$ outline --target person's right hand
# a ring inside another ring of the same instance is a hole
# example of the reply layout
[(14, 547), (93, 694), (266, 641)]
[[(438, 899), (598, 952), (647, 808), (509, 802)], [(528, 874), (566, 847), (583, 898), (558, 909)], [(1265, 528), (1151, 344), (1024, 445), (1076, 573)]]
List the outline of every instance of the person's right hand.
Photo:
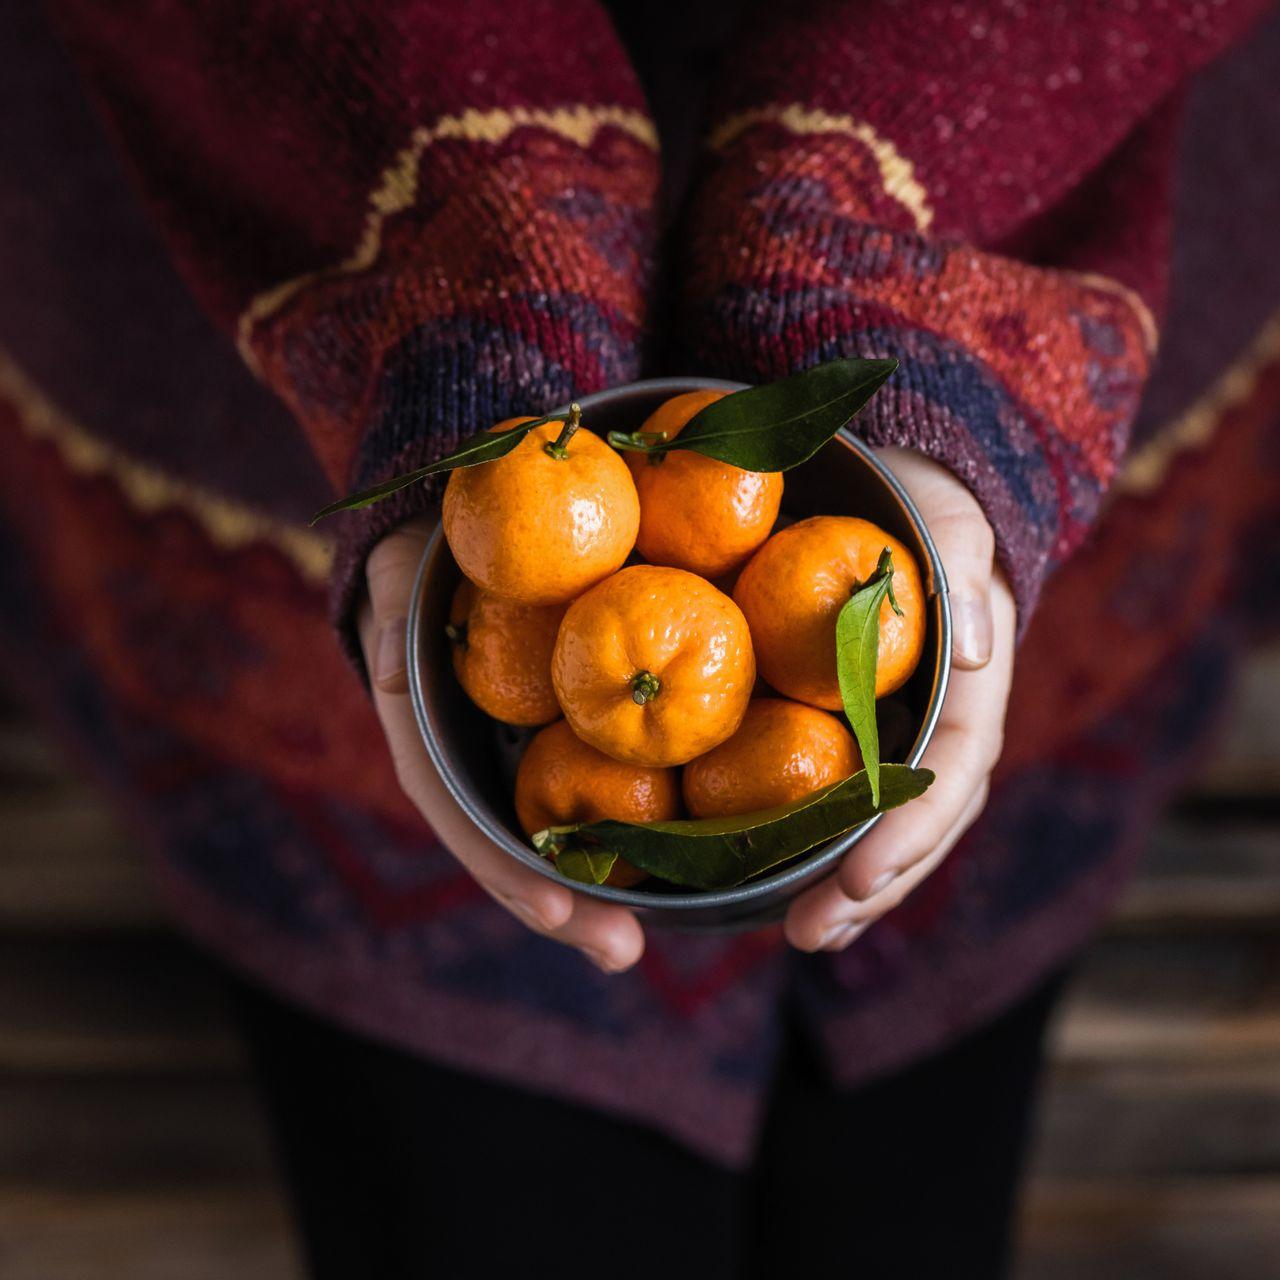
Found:
[(590, 898), (525, 867), (483, 835), (450, 794), (426, 752), (409, 702), (405, 648), (406, 623), (413, 581), (434, 521), (423, 519), (407, 523), (384, 538), (372, 551), (366, 566), (367, 594), (358, 618), (360, 640), (371, 683), (375, 708), (382, 725), (401, 787), (449, 851), (496, 901), (533, 931), (577, 949), (605, 972), (618, 972), (634, 966), (644, 951), (644, 933), (632, 912)]

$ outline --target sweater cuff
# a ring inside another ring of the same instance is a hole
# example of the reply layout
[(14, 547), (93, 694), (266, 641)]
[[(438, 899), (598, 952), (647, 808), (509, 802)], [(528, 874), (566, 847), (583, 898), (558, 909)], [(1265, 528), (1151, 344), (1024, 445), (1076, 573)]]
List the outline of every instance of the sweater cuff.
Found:
[(896, 357), (901, 365), (853, 425), (869, 444), (911, 447), (950, 469), (978, 499), (995, 533), (999, 557), (1016, 595), (1020, 627), (1026, 627), (1048, 573), (1078, 545), (1093, 519), (1125, 444), (1152, 353), (1145, 309), (1127, 290), (1099, 278), (1039, 268), (958, 244), (944, 244), (807, 207), (798, 223), (794, 193), (784, 183), (784, 199), (770, 201), (767, 183), (705, 213), (693, 251), (705, 265), (709, 242), (730, 246), (715, 259), (728, 267), (693, 271), (688, 309), (689, 344), (708, 373), (749, 381), (765, 381), (838, 357)]
[[(651, 207), (658, 173), (653, 144), (607, 117), (588, 119), (591, 129), (581, 136), (528, 125), (495, 141), (436, 140), (416, 173), (415, 200), (379, 225), (362, 258), (300, 280), (255, 319), (246, 339), (254, 364), (307, 430), (337, 494), (360, 490), (444, 457), (475, 432), (517, 414), (541, 414), (557, 404), (636, 377), (652, 244)], [(357, 666), (361, 665), (354, 624), (365, 558), (381, 536), (438, 501), (447, 477), (441, 475), (361, 511), (336, 517), (338, 547), (331, 593), (332, 619)]]
[[(460, 332), (452, 317), (421, 325), (385, 359), (370, 427), (365, 431), (352, 466), (349, 492), (367, 488), (444, 458), (475, 432), (521, 414), (539, 415), (590, 392), (634, 379), (639, 372), (634, 330), (583, 298), (560, 298), (549, 315), (533, 302), (509, 304), (508, 322), (479, 332), (475, 325)], [(356, 612), (362, 597), (365, 559), (380, 539), (407, 520), (438, 508), (449, 476), (443, 472), (408, 487), (371, 506), (334, 517), (340, 523), (330, 594), (331, 619), (351, 660), (364, 672), (356, 626)], [(541, 340), (535, 344), (527, 338), (534, 332)], [(574, 358), (575, 351), (589, 353), (586, 358)]]
[[(406, 488), (372, 506), (337, 516), (344, 524), (338, 536), (330, 582), (330, 617), (342, 648), (363, 679), (368, 678), (357, 626), (357, 614), (365, 590), (364, 567), (369, 554), (382, 538), (410, 519), (438, 509), (449, 474), (441, 473)], [(430, 464), (456, 447), (441, 435), (416, 440), (374, 472), (363, 488)]]

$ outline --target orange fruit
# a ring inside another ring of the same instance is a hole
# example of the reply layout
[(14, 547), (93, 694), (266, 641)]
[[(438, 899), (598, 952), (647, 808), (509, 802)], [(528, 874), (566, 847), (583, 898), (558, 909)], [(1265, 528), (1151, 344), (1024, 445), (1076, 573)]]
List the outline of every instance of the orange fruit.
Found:
[[(675, 770), (617, 762), (579, 739), (563, 719), (542, 729), (529, 744), (518, 766), (515, 793), (516, 816), (528, 836), (548, 827), (608, 819), (638, 823), (666, 820), (680, 815), (679, 779)], [(646, 878), (644, 873), (619, 858), (605, 883), (624, 888)]]
[(699, 576), (671, 567), (640, 565), (625, 568), (586, 592), (569, 607), (561, 626), (552, 660), (552, 681), (568, 722), (581, 738), (617, 760), (654, 767), (682, 764), (721, 743), (736, 730), (746, 710), (755, 678), (755, 664), (747, 622), (733, 601)]
[(538, 606), (521, 604), (484, 592), (464, 577), (452, 600), (448, 631), (455, 673), (469, 697), (488, 715), (507, 724), (522, 726), (543, 725), (561, 715), (551, 681), (550, 663), (558, 629), (565, 611), (565, 605)]
[[(510, 453), (494, 461), (451, 471), (445, 490), (442, 513), (444, 535), (463, 574), (487, 592), (525, 604), (563, 604), (619, 568), (633, 549), (639, 521), (639, 503), (630, 473), (620, 455), (587, 429), (578, 428), (560, 452), (554, 447), (564, 424), (552, 423), (533, 429)], [(515, 417), (493, 428), (501, 431), (530, 419)]]
[(751, 559), (737, 581), (733, 596), (749, 622), (761, 676), (772, 688), (789, 697), (831, 710), (842, 708), (836, 669), (835, 632), (837, 614), (855, 589), (873, 576), (882, 549), (889, 547), (894, 565), (893, 589), (904, 616), (895, 615), (886, 598), (881, 610), (876, 683), (876, 697), (893, 692), (911, 676), (923, 651), (926, 601), (917, 564), (903, 544), (869, 521), (844, 516), (815, 516), (776, 532)]
[[(679, 567), (712, 579), (741, 565), (765, 541), (777, 518), (783, 487), (783, 474), (751, 472), (685, 449), (661, 455), (625, 454), (640, 500), (640, 521), (636, 548), (650, 563)], [(678, 395), (661, 404), (640, 428), (641, 433), (662, 433), (673, 440), (699, 410), (727, 394), (717, 390), (701, 390)]]
[(785, 699), (764, 697), (753, 699), (739, 728), (729, 739), (684, 767), (683, 792), (690, 816), (697, 818), (726, 817), (789, 804), (852, 775), (861, 767), (861, 757), (851, 732), (835, 717), (815, 707)]

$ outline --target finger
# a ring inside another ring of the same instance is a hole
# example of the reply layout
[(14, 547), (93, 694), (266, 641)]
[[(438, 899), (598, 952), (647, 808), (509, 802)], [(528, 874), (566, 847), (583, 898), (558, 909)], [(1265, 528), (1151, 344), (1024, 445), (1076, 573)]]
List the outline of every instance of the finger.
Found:
[[(644, 933), (632, 912), (587, 898), (525, 867), (483, 835), (455, 801), (425, 752), (406, 693), (374, 684), (373, 699), (390, 751), (399, 783), (445, 845), (483, 889), (533, 931), (581, 950), (593, 963), (606, 972), (620, 972), (636, 964), (644, 950)], [(360, 610), (359, 629), (366, 656), (383, 632), (376, 629), (372, 597)], [(400, 620), (401, 648), (403, 652), (404, 619)], [(383, 600), (392, 596), (388, 588)]]
[(923, 797), (887, 815), (842, 863), (838, 876), (845, 891), (853, 899), (866, 900), (891, 878), (927, 855), (948, 830), (993, 769), (1002, 748), (1004, 719), (1012, 673), (1014, 646), (1014, 606), (1008, 590), (999, 580), (993, 586), (993, 610), (997, 624), (992, 661), (981, 670), (954, 673), (934, 735), (921, 763), (935, 772), (935, 781)]
[[(926, 879), (939, 867), (985, 808), (989, 787), (985, 784), (972, 798), (959, 818), (928, 856), (897, 877), (878, 893), (864, 902), (855, 904), (854, 913), (846, 917), (839, 902), (842, 892), (837, 884), (830, 879), (812, 891), (817, 895), (824, 893), (830, 896), (826, 906), (840, 921), (826, 930), (815, 945), (800, 948), (807, 950), (842, 951), (874, 923), (895, 909)], [(785, 927), (786, 935), (793, 945), (798, 945), (792, 937), (792, 923), (789, 917)]]
[(851, 911), (841, 900), (843, 892), (832, 877), (812, 891), (812, 908), (819, 912), (826, 911), (835, 921), (820, 934), (815, 944), (797, 909), (795, 922), (789, 914), (784, 929), (789, 942), (803, 950), (843, 950), (867, 928), (895, 908), (940, 865), (984, 809), (988, 796), (988, 787), (986, 783), (972, 798), (961, 815), (928, 856), (894, 879), (878, 893), (864, 902), (854, 903)]
[(994, 633), (990, 590), (994, 564), (994, 536), (988, 520), (974, 497), (944, 468), (910, 451), (890, 449), (882, 451), (886, 462), (927, 517), (928, 527), (945, 570), (950, 597), (952, 621), (952, 651), (956, 666), (962, 669), (980, 669), (991, 659)]
[(922, 797), (887, 815), (845, 858), (831, 878), (797, 898), (788, 912), (788, 937), (800, 949), (815, 950), (837, 925), (852, 923), (859, 918), (859, 905), (874, 897), (903, 872), (929, 856), (967, 810), (974, 795), (982, 791), (1002, 747), (1004, 714), (1012, 668), (1014, 637), (1014, 605), (1006, 586), (997, 578), (992, 590), (996, 630), (993, 658), (984, 669), (954, 674), (938, 725), (922, 763), (936, 772), (935, 782)]
[(372, 640), (362, 639), (369, 678), (374, 688), (393, 693), (407, 693), (407, 669), (405, 661), (405, 634), (412, 587), (425, 545), (433, 530), (434, 521), (427, 516), (406, 523), (387, 535), (375, 546), (366, 563), (366, 582), (374, 629)]

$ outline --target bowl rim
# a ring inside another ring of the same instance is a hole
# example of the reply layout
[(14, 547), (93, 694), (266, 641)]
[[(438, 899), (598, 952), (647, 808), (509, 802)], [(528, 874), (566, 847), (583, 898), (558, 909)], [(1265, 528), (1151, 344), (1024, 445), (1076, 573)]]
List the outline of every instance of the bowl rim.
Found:
[[(407, 621), (406, 644), (409, 691), (415, 719), (430, 758), (452, 798), (481, 832), (508, 854), (540, 874), (597, 899), (650, 912), (699, 912), (742, 905), (783, 892), (798, 882), (813, 883), (881, 820), (880, 813), (811, 853), (798, 858), (778, 871), (726, 889), (656, 894), (604, 885), (588, 885), (559, 876), (552, 862), (521, 841), (485, 807), (480, 808), (460, 786), (436, 736), (420, 673), (425, 654), (421, 619), (427, 572), (444, 539), (442, 524), (438, 523), (425, 547), (415, 577)], [(928, 600), (939, 600), (939, 664), (925, 714), (905, 764), (918, 766), (933, 737), (949, 685), (952, 663), (952, 623), (948, 584), (938, 550), (916, 505), (892, 471), (877, 458), (874, 450), (845, 426), (837, 437), (859, 454), (899, 501), (928, 557)], [(674, 395), (700, 389), (744, 390), (751, 384), (728, 380), (689, 376), (638, 380), (582, 397), (577, 401), (585, 412), (597, 404), (615, 399), (621, 392)], [(555, 413), (567, 411), (568, 404), (549, 411)]]

